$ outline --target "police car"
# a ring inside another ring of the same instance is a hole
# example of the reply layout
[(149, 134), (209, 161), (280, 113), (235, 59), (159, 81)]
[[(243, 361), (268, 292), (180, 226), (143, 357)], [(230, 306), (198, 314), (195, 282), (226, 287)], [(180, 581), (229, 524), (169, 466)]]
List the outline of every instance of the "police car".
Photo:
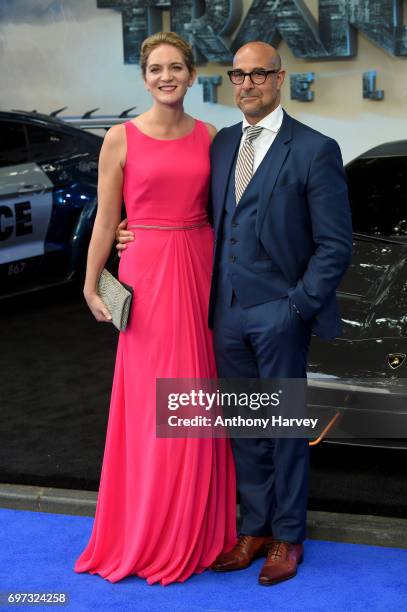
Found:
[(86, 260), (86, 253), (96, 212), (97, 164), (103, 137), (74, 127), (55, 117), (44, 115), (35, 112), (12, 111), (0, 113), (0, 297), (8, 296), (70, 281), (83, 271)]

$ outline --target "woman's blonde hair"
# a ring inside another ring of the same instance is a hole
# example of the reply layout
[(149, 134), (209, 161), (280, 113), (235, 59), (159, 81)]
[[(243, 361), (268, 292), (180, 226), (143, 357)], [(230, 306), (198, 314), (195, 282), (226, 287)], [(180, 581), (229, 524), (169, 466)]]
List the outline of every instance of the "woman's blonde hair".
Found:
[(182, 54), (186, 65), (191, 74), (195, 68), (195, 62), (193, 54), (192, 46), (176, 33), (174, 32), (165, 32), (161, 31), (152, 35), (143, 41), (141, 46), (140, 63), (143, 77), (145, 78), (148, 58), (152, 51), (164, 43), (172, 46), (179, 50)]

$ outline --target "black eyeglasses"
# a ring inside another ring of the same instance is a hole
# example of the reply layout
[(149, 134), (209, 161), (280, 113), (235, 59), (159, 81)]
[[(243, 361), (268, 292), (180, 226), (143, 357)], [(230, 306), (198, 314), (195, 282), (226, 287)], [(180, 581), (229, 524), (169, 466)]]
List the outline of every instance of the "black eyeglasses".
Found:
[(251, 72), (246, 73), (241, 70), (231, 70), (227, 72), (230, 80), (233, 84), (239, 85), (243, 84), (246, 76), (250, 76), (249, 77), (252, 83), (258, 85), (263, 84), (266, 80), (269, 74), (273, 74), (281, 71), (279, 69), (267, 70), (260, 69), (256, 69)]

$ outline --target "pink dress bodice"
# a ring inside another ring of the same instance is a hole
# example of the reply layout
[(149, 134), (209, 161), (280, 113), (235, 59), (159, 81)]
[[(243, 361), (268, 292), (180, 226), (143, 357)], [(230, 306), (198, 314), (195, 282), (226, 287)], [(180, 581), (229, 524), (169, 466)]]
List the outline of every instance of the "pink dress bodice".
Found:
[(160, 140), (146, 135), (131, 121), (125, 122), (127, 141), (127, 151), (125, 168), (123, 193), (129, 225), (136, 223), (163, 225), (188, 225), (204, 222), (207, 218), (207, 212), (210, 166), (209, 150), (210, 138), (205, 124), (197, 120), (192, 131), (183, 137), (172, 140)]

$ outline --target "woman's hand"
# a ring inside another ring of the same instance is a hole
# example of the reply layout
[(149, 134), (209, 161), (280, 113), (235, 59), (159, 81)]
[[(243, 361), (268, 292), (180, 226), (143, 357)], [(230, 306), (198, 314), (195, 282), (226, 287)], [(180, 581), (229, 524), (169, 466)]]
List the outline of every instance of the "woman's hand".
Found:
[(128, 230), (127, 229), (127, 219), (125, 219), (117, 226), (115, 234), (116, 240), (116, 248), (118, 252), (119, 257), (121, 256), (121, 252), (127, 248), (126, 243), (134, 240), (134, 233)]
[(112, 321), (112, 318), (106, 306), (102, 300), (96, 292), (92, 292), (84, 291), (84, 296), (87, 303), (91, 311), (95, 318), (99, 322), (103, 322), (108, 323)]

